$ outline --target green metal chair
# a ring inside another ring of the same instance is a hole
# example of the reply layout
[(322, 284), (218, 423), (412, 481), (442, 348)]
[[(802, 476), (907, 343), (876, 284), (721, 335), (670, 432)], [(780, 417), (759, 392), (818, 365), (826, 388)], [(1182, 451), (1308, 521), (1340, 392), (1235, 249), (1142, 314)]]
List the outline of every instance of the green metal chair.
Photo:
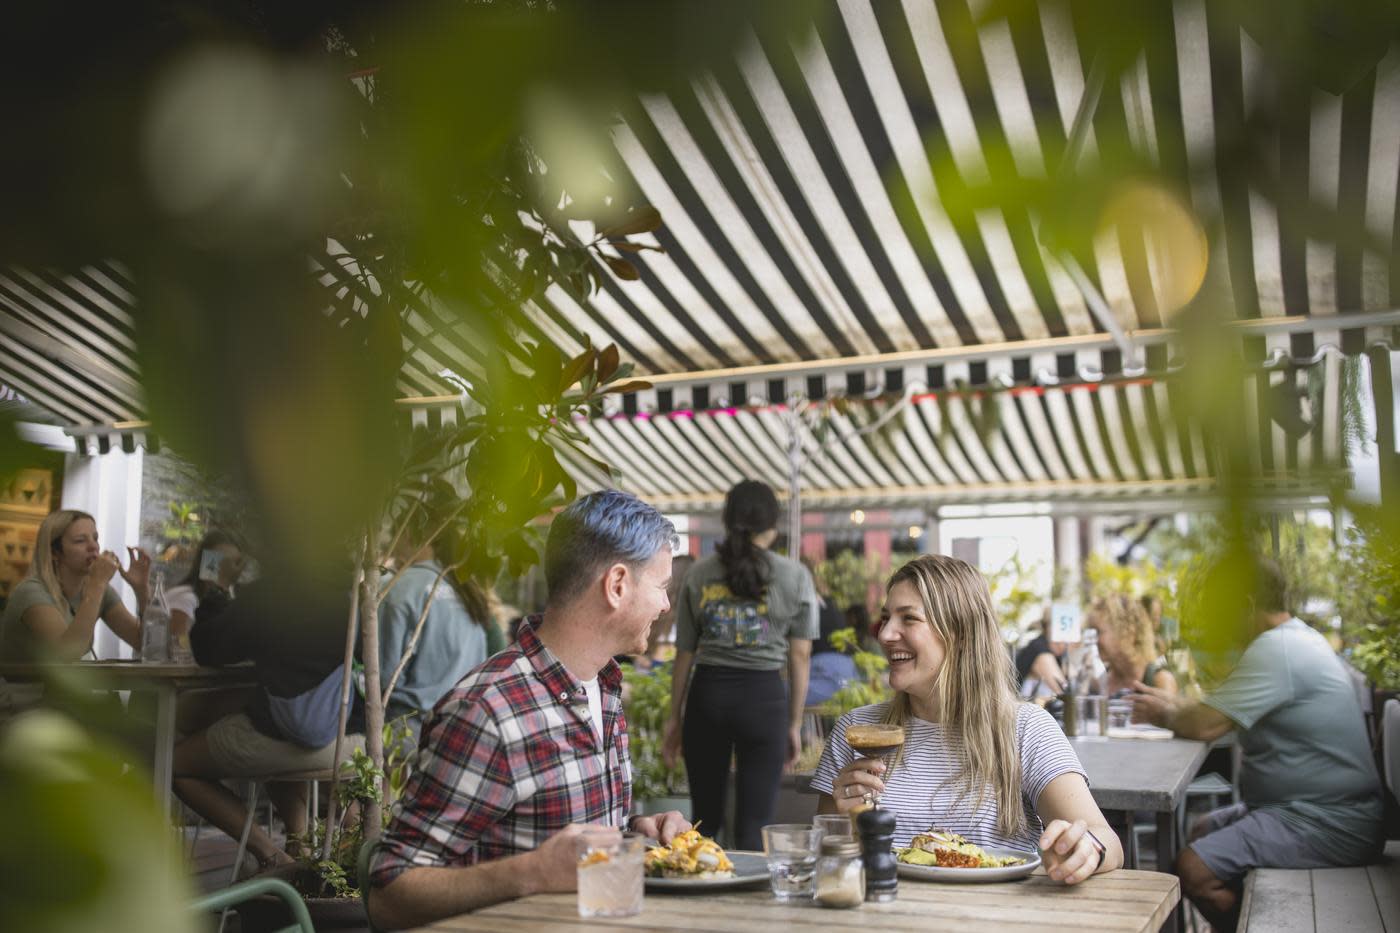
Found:
[(285, 902), (292, 914), (295, 923), (274, 932), (276, 933), (316, 933), (309, 914), (301, 897), (290, 884), (282, 880), (270, 878), (257, 878), (241, 882), (206, 896), (194, 902), (192, 909), (198, 913), (207, 913), (224, 910), (263, 895), (275, 895)]

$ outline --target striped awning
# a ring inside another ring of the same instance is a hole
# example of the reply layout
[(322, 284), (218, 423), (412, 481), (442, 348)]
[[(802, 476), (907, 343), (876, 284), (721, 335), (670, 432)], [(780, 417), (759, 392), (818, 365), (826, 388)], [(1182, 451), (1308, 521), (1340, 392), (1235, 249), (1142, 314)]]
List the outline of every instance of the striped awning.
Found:
[[(617, 341), (642, 372), (660, 374), (1087, 335), (1104, 332), (1065, 264), (1040, 246), (1036, 218), (1025, 209), (982, 209), (973, 224), (954, 224), (941, 205), (944, 193), (985, 182), (995, 159), (1010, 159), (1023, 179), (1055, 177), (1091, 72), (1066, 5), (1047, 1), (1010, 20), (978, 24), (971, 0), (903, 3), (842, 0), (792, 40), (750, 35), (729, 62), (670, 95), (644, 95), (613, 135), (627, 178), (662, 215), (665, 227), (639, 241), (665, 251), (617, 254), (637, 271), (625, 278), (603, 264), (604, 288), (582, 304), (555, 287), (528, 309), (536, 327), (565, 350)], [(1260, 101), (1281, 92), (1265, 52), (1229, 17), (1230, 5), (1181, 0), (1162, 24), (1163, 38), (1101, 94), (1084, 142), (1084, 157), (1092, 161), (1097, 141), (1127, 136), (1141, 162), (1181, 191), (1217, 244), (1209, 260), (1227, 282), (1233, 314), (1243, 320), (1295, 316), (1329, 318), (1342, 328), (1348, 313), (1397, 307), (1396, 255), (1311, 240), (1299, 211), (1277, 212), (1271, 193), (1307, 191), (1319, 208), (1336, 211), (1338, 229), (1367, 232), (1387, 246), (1393, 237), (1400, 170), (1400, 53), (1394, 50), (1343, 95), (1309, 88), (1276, 132), (1250, 124)], [(1169, 326), (1162, 303), (1169, 288), (1152, 243), (1111, 226), (1098, 237), (1085, 273), (1125, 332)], [(1276, 178), (1216, 166), (1246, 133), (1253, 150), (1276, 153)]]
[[(802, 430), (801, 490), (806, 508), (865, 506), (926, 507), (956, 502), (1088, 499), (1170, 500), (1213, 491), (1221, 468), (1221, 454), (1181, 412), (1181, 386), (1168, 372), (1137, 376), (1110, 375), (1096, 382), (1068, 380), (1062, 385), (1017, 384), (1008, 359), (984, 364), (954, 361), (914, 373), (901, 395), (818, 403), (810, 412), (829, 422), (824, 436)], [(788, 488), (794, 401), (790, 398), (697, 409), (685, 404), (643, 411), (631, 404), (605, 417), (581, 422), (593, 452), (617, 472), (611, 477), (566, 451), (560, 458), (585, 490), (617, 485), (675, 512), (718, 509), (728, 488), (743, 478), (762, 478), (780, 491)], [(1240, 384), (1243, 402), (1258, 418), (1246, 420), (1249, 465), (1261, 492), (1316, 494), (1344, 476), (1342, 369), (1346, 356), (1329, 347), (1309, 366), (1285, 357), (1255, 368)], [(415, 423), (430, 425), (456, 420), (458, 408), (454, 398), (422, 399), (412, 406)]]

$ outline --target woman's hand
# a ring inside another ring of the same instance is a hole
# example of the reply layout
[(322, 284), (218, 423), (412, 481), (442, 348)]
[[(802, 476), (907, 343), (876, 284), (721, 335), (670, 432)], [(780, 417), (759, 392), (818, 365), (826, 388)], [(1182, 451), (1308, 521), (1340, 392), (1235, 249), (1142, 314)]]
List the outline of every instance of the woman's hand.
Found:
[(230, 556), (225, 556), (219, 565), (217, 585), (226, 591), (232, 588), (241, 576), (245, 563), (245, 559), (241, 553)]
[(143, 549), (136, 547), (127, 547), (128, 555), (128, 567), (124, 569), (119, 568), (122, 577), (136, 592), (145, 592), (148, 588), (152, 562), (150, 555)]
[(96, 584), (99, 589), (107, 585), (120, 569), (120, 562), (116, 554), (110, 551), (103, 551), (94, 561), (88, 573), (89, 579)]
[(784, 771), (793, 771), (801, 755), (802, 746), (800, 725), (790, 726), (788, 733), (788, 752), (784, 766)]
[(1069, 885), (1077, 884), (1095, 873), (1101, 862), (1101, 850), (1087, 830), (1087, 824), (1082, 820), (1076, 820), (1072, 823), (1057, 818), (1047, 825), (1040, 838), (1039, 843), (1045, 868), (1051, 879)]
[(862, 804), (867, 796), (879, 796), (883, 791), (885, 786), (881, 777), (886, 769), (884, 762), (878, 758), (856, 758), (839, 772), (832, 786), (832, 796), (839, 813), (848, 814)]
[(682, 729), (680, 721), (673, 716), (667, 723), (663, 739), (661, 752), (663, 761), (668, 769), (674, 769), (680, 761), (683, 749), (682, 740)]

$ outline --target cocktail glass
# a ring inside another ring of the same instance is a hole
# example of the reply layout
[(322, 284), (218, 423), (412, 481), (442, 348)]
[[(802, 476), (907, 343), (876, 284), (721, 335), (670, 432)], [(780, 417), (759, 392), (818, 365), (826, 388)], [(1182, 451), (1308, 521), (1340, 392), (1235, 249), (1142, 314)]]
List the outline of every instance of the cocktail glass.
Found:
[(579, 916), (583, 918), (598, 917), (626, 917), (638, 915), (642, 911), (644, 892), (644, 858), (647, 839), (640, 833), (600, 830), (581, 833), (578, 843), (577, 891)]
[[(845, 731), (845, 739), (857, 756), (868, 758), (880, 758), (885, 765), (884, 780), (888, 781), (899, 752), (905, 741), (904, 728), (899, 725), (884, 723), (848, 725)], [(878, 794), (868, 793), (863, 796), (868, 808), (878, 802)]]

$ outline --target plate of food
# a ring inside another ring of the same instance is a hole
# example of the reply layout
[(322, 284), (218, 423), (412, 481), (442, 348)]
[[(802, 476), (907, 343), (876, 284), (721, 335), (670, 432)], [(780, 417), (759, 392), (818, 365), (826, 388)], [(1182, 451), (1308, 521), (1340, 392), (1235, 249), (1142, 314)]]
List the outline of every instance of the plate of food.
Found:
[(645, 885), (648, 890), (665, 891), (696, 891), (746, 887), (766, 882), (769, 876), (766, 856), (752, 853), (727, 853), (713, 840), (703, 836), (695, 828), (674, 836), (669, 846), (656, 845), (648, 849), (644, 859)]
[(961, 835), (945, 830), (934, 828), (913, 838), (909, 847), (895, 850), (899, 875), (929, 881), (963, 883), (986, 883), (1013, 880), (1028, 876), (1042, 863), (1038, 853), (993, 847), (986, 848), (970, 843)]

